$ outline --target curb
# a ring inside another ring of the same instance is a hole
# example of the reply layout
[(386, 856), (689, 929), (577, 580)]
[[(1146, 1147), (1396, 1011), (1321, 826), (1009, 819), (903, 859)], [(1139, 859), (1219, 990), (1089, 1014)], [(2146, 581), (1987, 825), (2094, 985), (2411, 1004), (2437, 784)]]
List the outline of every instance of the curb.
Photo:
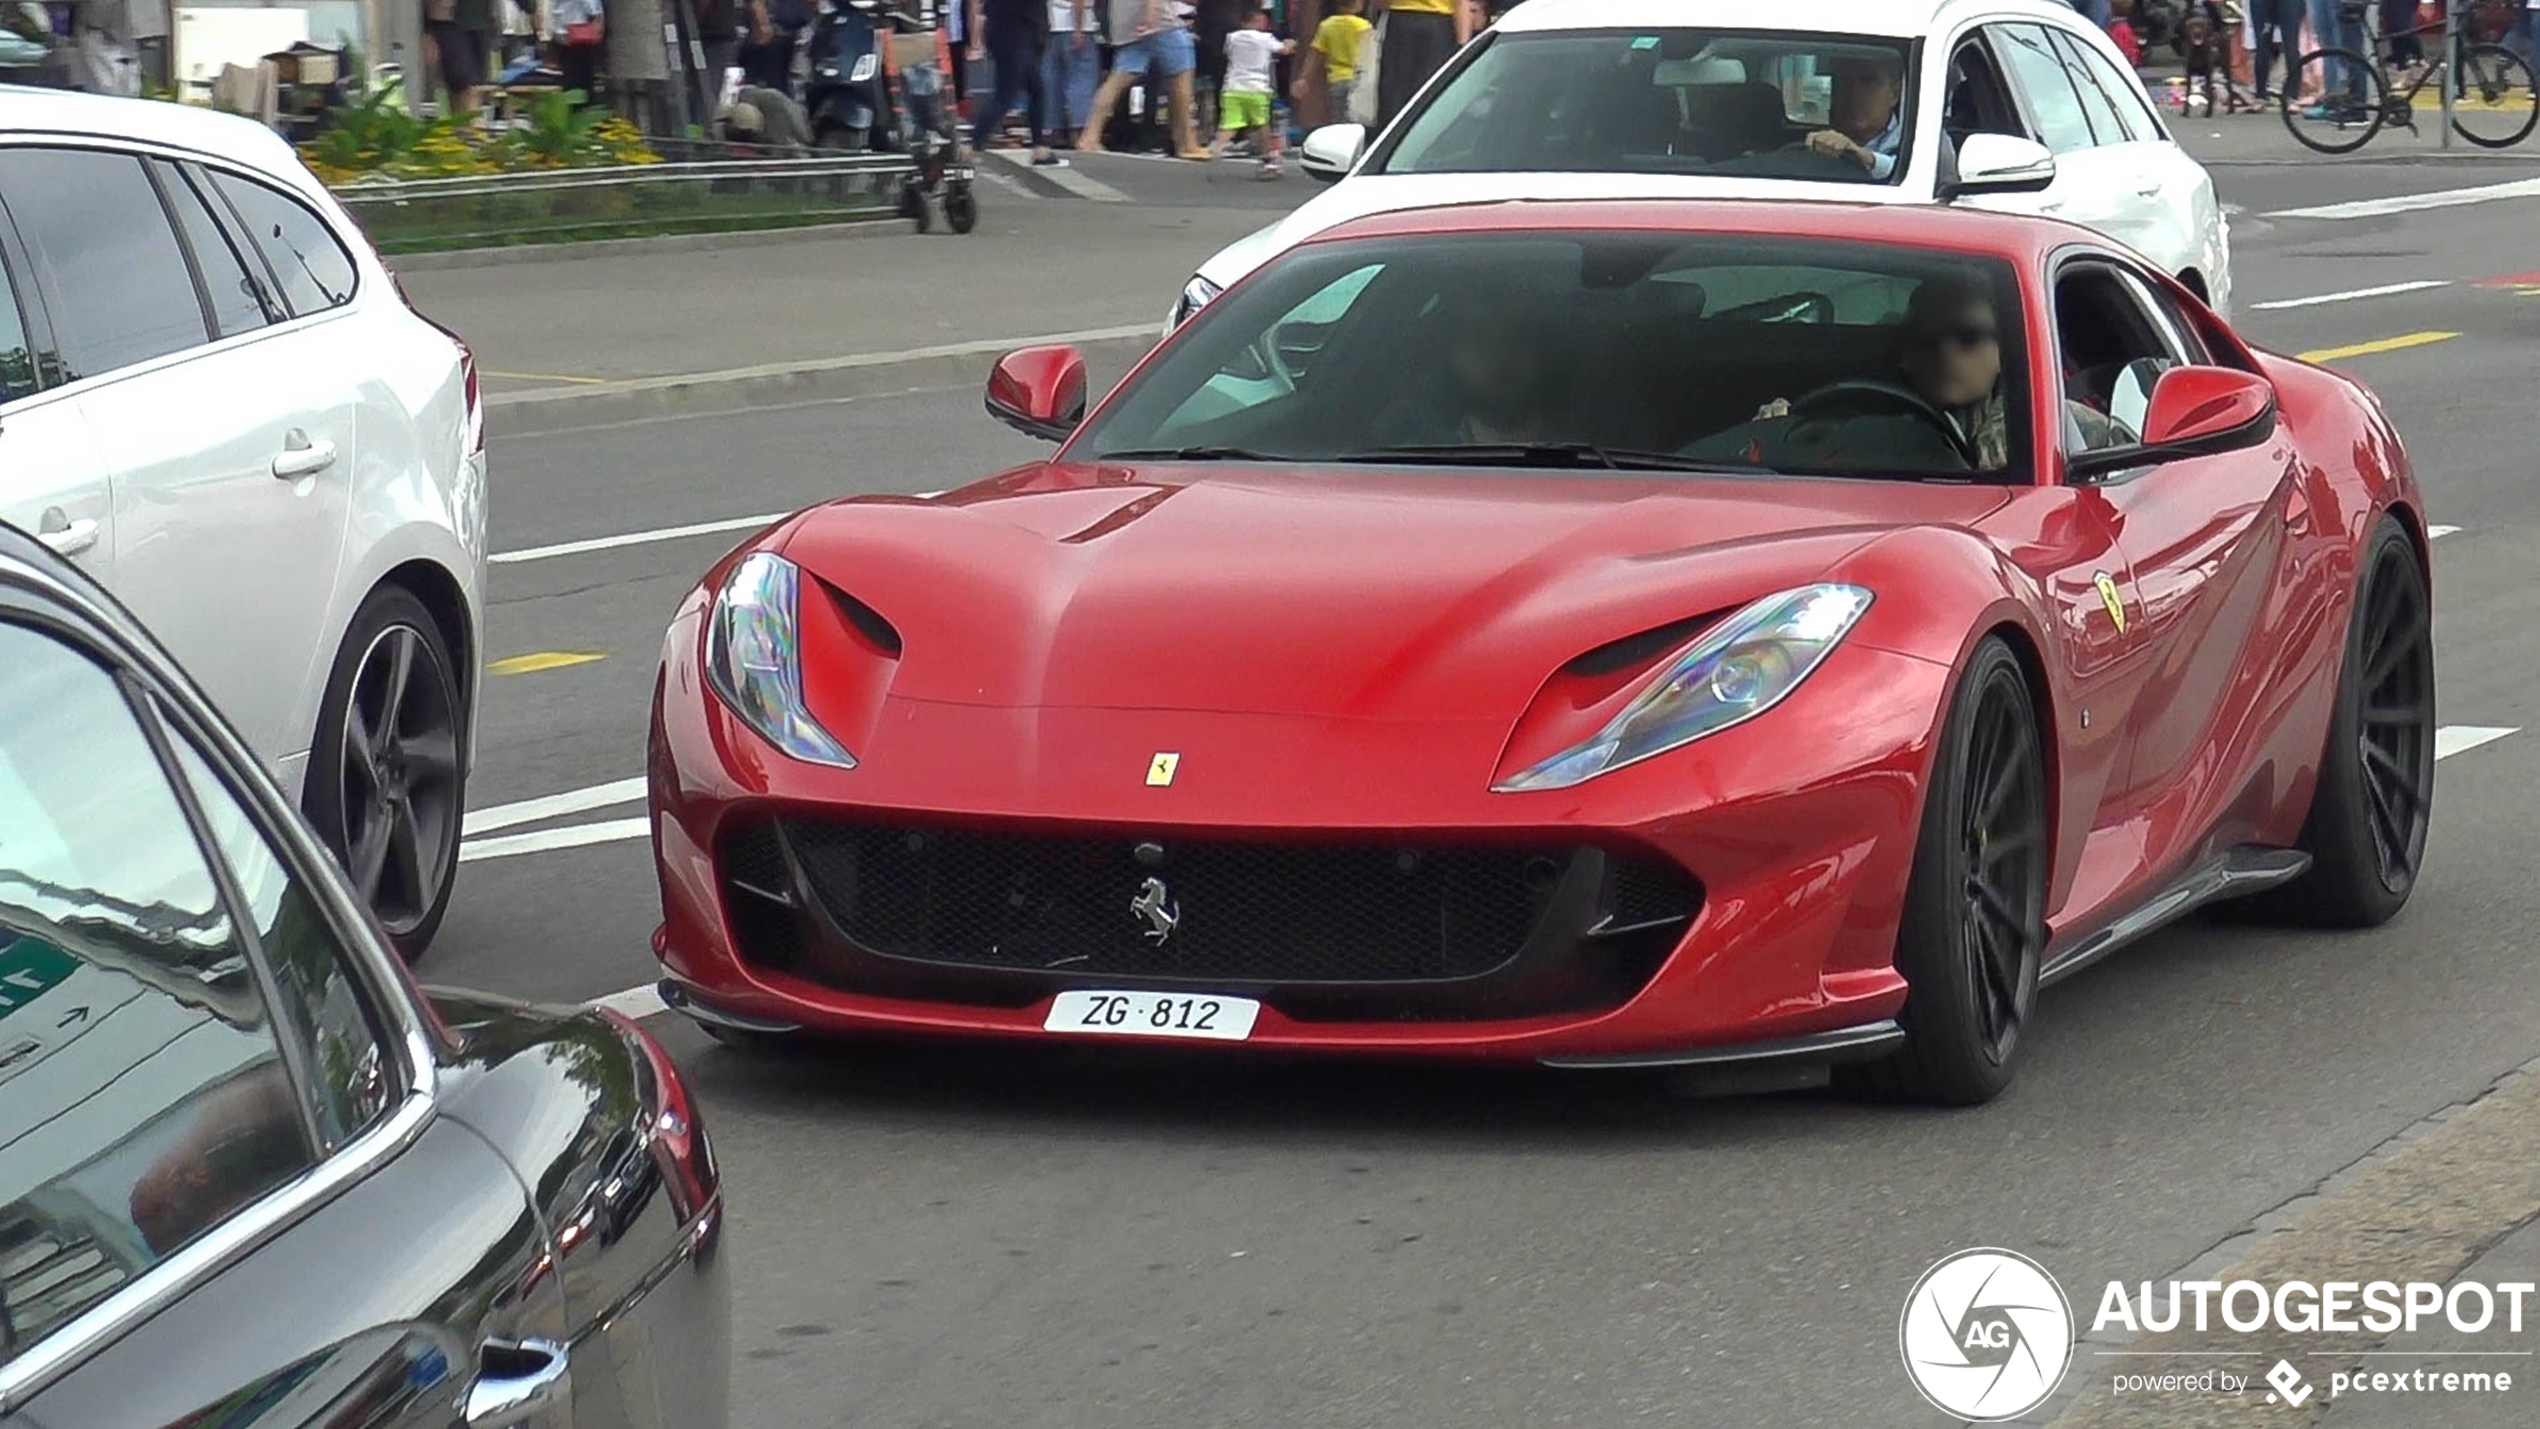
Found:
[[(2226, 1238), (2168, 1278), (2232, 1282), (2415, 1280), (2448, 1283), (2501, 1241), (2540, 1216), (2540, 1060), (2515, 1068), (2474, 1096), (2416, 1122), (2312, 1189), (2261, 1215), (2253, 1225)], [(2324, 1394), (2304, 1410), (2260, 1402), (2257, 1395), (2197, 1402), (2151, 1395), (2118, 1398), (2102, 1384), (2085, 1383), (2076, 1394), (2068, 1378), (2063, 1412), (2049, 1421), (2055, 1429), (2293, 1429), (2317, 1423), (2332, 1404)], [(2327, 1356), (2315, 1353), (2319, 1339), (2268, 1329), (2229, 1341), (2258, 1370), (2277, 1358), (2297, 1360), (2316, 1377), (2360, 1363), (2364, 1346)], [(2124, 1340), (2135, 1352), (2210, 1349), (2223, 1343), (2185, 1327)], [(2077, 1336), (2074, 1371), (2080, 1378), (2083, 1346), (2099, 1344), (2085, 1331)]]
[(490, 428), (501, 436), (516, 437), (658, 418), (717, 414), (760, 408), (885, 395), (979, 383), (996, 356), (1016, 348), (1049, 344), (1150, 346), (1158, 337), (1161, 324), (1143, 323), (1118, 327), (967, 342), (893, 352), (854, 354), (832, 359), (640, 378), (595, 385), (488, 395), (484, 403)]
[(590, 240), (566, 243), (510, 245), (382, 257), (391, 272), (423, 272), (577, 261), (592, 258), (650, 253), (673, 254), (766, 246), (821, 239), (872, 238), (907, 231), (904, 222), (887, 213), (870, 219), (838, 223), (707, 233)]

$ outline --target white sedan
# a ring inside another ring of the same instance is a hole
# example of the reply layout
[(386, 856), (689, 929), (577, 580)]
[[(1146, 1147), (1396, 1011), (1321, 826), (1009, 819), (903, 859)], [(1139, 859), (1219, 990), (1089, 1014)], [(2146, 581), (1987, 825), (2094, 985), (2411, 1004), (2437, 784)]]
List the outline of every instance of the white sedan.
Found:
[(2141, 83), (2106, 36), (2067, 6), (2047, 0), (1803, 0), (1759, 15), (1751, 0), (1528, 0), (1464, 49), (1374, 142), (1359, 124), (1326, 125), (1306, 139), (1303, 167), (1335, 188), (1209, 259), (1187, 283), (1171, 319), (1177, 323), (1271, 256), (1331, 226), (1374, 213), (1486, 200), (1598, 198), (1759, 198), (1884, 203), (1949, 203), (2063, 217), (2131, 246), (2227, 315), (2230, 290), (2228, 232), (2208, 174), (2171, 139)]
[(98, 578), (156, 633), (291, 792), (405, 955), (419, 952), (442, 918), (454, 876), (474, 721), (486, 557), (485, 430), (475, 367), (464, 345), (411, 310), (363, 236), (282, 139), (251, 121), (174, 104), (0, 87), (0, 515)]

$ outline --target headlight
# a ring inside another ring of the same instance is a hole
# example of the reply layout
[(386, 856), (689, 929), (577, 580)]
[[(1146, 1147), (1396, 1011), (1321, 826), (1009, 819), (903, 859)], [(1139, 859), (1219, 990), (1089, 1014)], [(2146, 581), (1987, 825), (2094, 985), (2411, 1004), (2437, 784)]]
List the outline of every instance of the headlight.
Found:
[(1203, 276), (1195, 275), (1186, 284), (1173, 312), (1173, 326), (1178, 327), (1224, 291), (1220, 286)]
[(771, 552), (757, 552), (743, 559), (729, 574), (710, 614), (706, 643), (706, 679), (715, 692), (740, 719), (788, 755), (801, 760), (851, 769), (857, 760), (811, 717), (803, 700), (796, 615), (800, 568)]
[(1871, 591), (1850, 585), (1818, 584), (1783, 592), (1757, 601), (1720, 623), (1683, 651), (1593, 738), (1500, 782), (1495, 789), (1511, 792), (1567, 788), (1618, 768), (1664, 753), (1758, 715), (1782, 699), (1816, 667), (1871, 604)]
[(850, 75), (850, 83), (865, 83), (872, 79), (877, 68), (878, 58), (875, 52), (867, 52), (857, 58)]

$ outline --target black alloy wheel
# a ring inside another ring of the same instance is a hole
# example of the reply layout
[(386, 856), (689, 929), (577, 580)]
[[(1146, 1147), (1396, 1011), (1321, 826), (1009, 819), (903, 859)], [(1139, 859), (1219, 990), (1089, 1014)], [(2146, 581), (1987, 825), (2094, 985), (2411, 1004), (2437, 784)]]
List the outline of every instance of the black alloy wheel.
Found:
[(1847, 1074), (1862, 1090), (1899, 1099), (1967, 1107), (1989, 1101), (2010, 1083), (2018, 1049), (2034, 1012), (2044, 948), (2049, 841), (2046, 764), (2035, 704), (2019, 660), (1999, 637), (1990, 637), (1975, 650), (1950, 709), (1930, 784), (1900, 927), (1896, 962), (1909, 987), (1901, 1017), (1906, 1043), (1890, 1056)]
[(306, 801), (312, 823), (343, 863), (358, 896), (368, 905), (403, 957), (411, 961), (426, 947), (447, 906), (455, 871), (463, 807), (464, 733), (453, 663), (437, 624), (421, 602), (404, 589), (388, 587), (374, 593), (357, 614), (330, 679), (311, 756)]
[(2433, 799), (2436, 717), (2430, 590), (2417, 544), (2397, 522), (2386, 517), (2364, 549), (2329, 733), (2300, 846), (2313, 856), (2312, 869), (2289, 885), (2252, 901), (2252, 910), (2281, 920), (2314, 926), (2361, 928), (2378, 926), (2397, 914), (2412, 893), (2423, 863)]
[(2431, 623), (2424, 582), (2416, 575), (2412, 553), (2395, 541), (2376, 551), (2376, 569), (2366, 583), (2362, 638), (2363, 674), (2357, 747), (2379, 882), (2386, 890), (2403, 893), (2415, 882), (2429, 823), (2434, 744)]

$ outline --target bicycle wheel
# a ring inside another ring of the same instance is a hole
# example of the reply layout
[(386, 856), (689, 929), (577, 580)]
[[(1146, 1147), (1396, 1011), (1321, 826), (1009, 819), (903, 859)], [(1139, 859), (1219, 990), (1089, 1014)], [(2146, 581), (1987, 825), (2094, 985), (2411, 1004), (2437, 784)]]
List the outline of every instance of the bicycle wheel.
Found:
[[(2285, 128), (2302, 144), (2316, 151), (2331, 154), (2351, 153), (2369, 141), (2386, 120), (2391, 99), (2379, 67), (2365, 56), (2352, 50), (2330, 48), (2307, 52), (2297, 60), (2283, 82), (2279, 102)], [(2307, 105), (2296, 99), (2302, 76), (2318, 74), (2324, 86), (2332, 69), (2342, 74), (2340, 92), (2328, 94), (2318, 105)]]
[(2532, 69), (2517, 53), (2499, 45), (2477, 45), (2465, 49), (2456, 82), (2452, 127), (2465, 140), (2482, 148), (2505, 148), (2521, 142), (2540, 121)]

